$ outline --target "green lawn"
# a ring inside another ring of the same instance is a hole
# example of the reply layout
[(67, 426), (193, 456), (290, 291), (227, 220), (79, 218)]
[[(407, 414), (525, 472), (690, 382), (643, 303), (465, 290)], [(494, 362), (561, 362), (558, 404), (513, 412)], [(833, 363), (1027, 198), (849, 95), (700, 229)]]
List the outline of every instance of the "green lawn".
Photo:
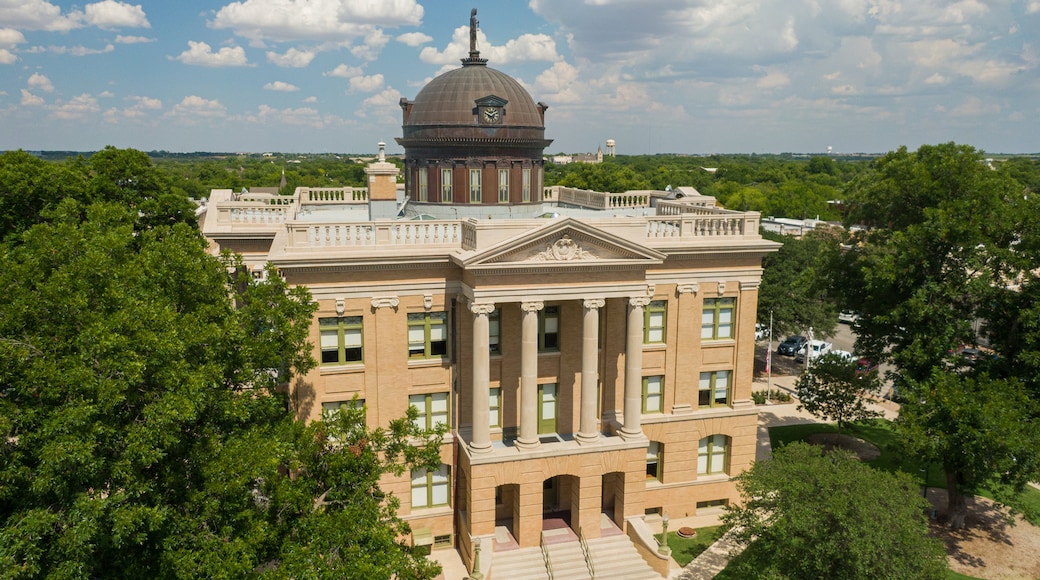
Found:
[(672, 557), (680, 566), (684, 566), (699, 555), (720, 537), (719, 526), (712, 526), (697, 529), (697, 535), (693, 538), (684, 538), (680, 537), (674, 532), (668, 532), (667, 542), (672, 551)]

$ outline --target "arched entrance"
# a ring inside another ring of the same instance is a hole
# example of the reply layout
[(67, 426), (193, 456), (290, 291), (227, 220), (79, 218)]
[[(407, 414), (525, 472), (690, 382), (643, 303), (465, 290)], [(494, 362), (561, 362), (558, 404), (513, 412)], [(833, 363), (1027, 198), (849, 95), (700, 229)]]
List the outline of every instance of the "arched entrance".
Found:
[(543, 480), (542, 501), (543, 505), (542, 514), (542, 529), (547, 538), (569, 539), (576, 538), (573, 528), (573, 523), (578, 519), (580, 482), (578, 476), (568, 475), (559, 475)]

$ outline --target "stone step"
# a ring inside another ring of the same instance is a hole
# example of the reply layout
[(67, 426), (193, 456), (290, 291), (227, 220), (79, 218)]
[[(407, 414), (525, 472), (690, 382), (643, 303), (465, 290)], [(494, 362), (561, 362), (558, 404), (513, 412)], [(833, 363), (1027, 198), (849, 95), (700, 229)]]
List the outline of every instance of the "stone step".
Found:
[(590, 554), (595, 568), (597, 580), (657, 580), (662, 577), (654, 571), (639, 554), (635, 547), (627, 536), (612, 536), (588, 541)]
[(541, 548), (526, 548), (515, 550), (494, 553), (489, 577), (495, 580), (510, 580), (515, 578), (521, 580), (550, 580), (543, 559)]

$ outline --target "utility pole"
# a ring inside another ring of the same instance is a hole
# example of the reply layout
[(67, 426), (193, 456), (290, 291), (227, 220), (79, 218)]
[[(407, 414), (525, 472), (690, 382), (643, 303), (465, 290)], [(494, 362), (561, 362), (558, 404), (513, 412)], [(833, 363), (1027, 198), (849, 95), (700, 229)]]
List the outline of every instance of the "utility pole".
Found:
[(771, 393), (771, 360), (772, 346), (773, 324), (773, 314), (770, 309), (770, 317), (768, 337), (768, 344), (766, 358), (767, 386), (766, 404), (772, 404)]

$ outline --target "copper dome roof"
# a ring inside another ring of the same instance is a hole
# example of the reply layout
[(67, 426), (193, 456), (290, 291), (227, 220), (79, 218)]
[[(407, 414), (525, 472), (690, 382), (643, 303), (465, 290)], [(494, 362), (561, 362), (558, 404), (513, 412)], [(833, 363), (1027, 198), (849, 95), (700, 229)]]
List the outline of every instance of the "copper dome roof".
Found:
[(528, 127), (543, 127), (542, 116), (538, 106), (526, 90), (514, 79), (506, 74), (482, 64), (467, 64), (463, 67), (438, 75), (423, 88), (412, 102), (404, 126), (431, 125), (459, 125), (476, 126), (475, 110), (477, 106), (476, 101), (485, 97), (494, 96), (506, 101), (501, 126)]

